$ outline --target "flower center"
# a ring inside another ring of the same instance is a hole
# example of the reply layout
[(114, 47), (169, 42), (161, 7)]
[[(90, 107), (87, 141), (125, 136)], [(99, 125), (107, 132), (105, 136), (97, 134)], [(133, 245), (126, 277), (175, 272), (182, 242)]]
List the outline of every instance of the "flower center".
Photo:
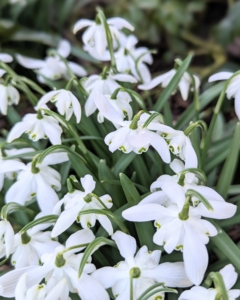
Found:
[(31, 240), (31, 238), (25, 231), (22, 235), (21, 233), (21, 238), (22, 244), (28, 244)]
[(58, 253), (55, 260), (55, 265), (59, 268), (63, 267), (65, 265), (66, 261), (64, 258), (62, 253)]
[(131, 278), (139, 278), (141, 274), (141, 270), (137, 267), (135, 267), (130, 270), (130, 274)]
[(88, 194), (84, 197), (83, 198), (86, 203), (90, 203), (92, 200), (92, 195), (90, 194)]

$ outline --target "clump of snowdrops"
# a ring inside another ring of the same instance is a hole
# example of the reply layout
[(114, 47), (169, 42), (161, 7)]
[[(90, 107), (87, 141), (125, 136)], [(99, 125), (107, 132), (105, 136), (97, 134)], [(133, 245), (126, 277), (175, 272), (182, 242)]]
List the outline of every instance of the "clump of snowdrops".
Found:
[[(240, 289), (232, 288), (237, 281), (240, 270), (240, 250), (225, 231), (238, 222), (237, 203), (240, 191), (238, 185), (231, 185), (238, 159), (240, 124), (235, 121), (226, 126), (220, 110), (225, 97), (235, 99), (236, 114), (240, 119), (240, 73), (221, 72), (210, 77), (209, 81), (226, 80), (218, 84), (210, 85), (199, 95), (201, 89), (199, 77), (188, 70), (193, 54), (188, 55), (184, 60), (176, 59), (171, 70), (152, 79), (148, 66), (153, 63), (151, 51), (145, 47), (137, 47), (138, 39), (131, 33), (135, 30), (130, 23), (120, 17), (107, 19), (99, 8), (95, 21), (84, 19), (77, 21), (73, 30), (83, 40), (83, 49), (104, 66), (99, 74), (87, 75), (87, 71), (77, 63), (66, 60), (72, 47), (68, 41), (62, 39), (54, 49), (49, 49), (47, 57), (41, 60), (16, 54), (15, 58), (19, 64), (37, 73), (37, 83), (18, 74), (9, 65), (14, 58), (6, 53), (0, 53), (0, 112), (15, 124), (1, 141), (0, 156), (0, 188), (5, 195), (1, 210), (0, 233), (0, 249), (1, 265), (6, 267), (0, 277), (0, 295), (5, 298), (36, 300), (65, 300), (70, 299), (95, 300), (156, 300), (165, 299), (194, 300), (198, 299), (217, 300), (237, 299), (240, 294)], [(173, 120), (168, 98), (179, 91), (183, 100), (193, 99), (191, 103), (177, 121)], [(35, 111), (16, 121), (16, 106), (21, 100), (21, 95), (26, 95)], [(219, 95), (208, 127), (204, 120), (204, 108)], [(48, 91), (46, 83), (65, 79), (68, 85)], [(161, 84), (162, 90), (157, 99), (151, 98), (151, 90)], [(218, 127), (226, 128), (223, 134)]]

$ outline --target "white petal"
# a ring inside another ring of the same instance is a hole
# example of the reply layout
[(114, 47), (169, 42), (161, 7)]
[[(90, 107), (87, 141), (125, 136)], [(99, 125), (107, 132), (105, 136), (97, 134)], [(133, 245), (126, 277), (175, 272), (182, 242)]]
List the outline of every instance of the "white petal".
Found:
[(238, 276), (238, 275), (235, 270), (232, 264), (229, 264), (219, 271), (220, 274), (222, 275), (226, 289), (229, 290), (230, 290), (232, 286), (236, 283)]
[(85, 175), (84, 177), (80, 178), (81, 183), (86, 193), (90, 193), (95, 189), (96, 183), (93, 178), (92, 175)]
[(215, 300), (216, 296), (217, 293), (215, 289), (207, 289), (203, 287), (199, 286), (195, 286), (190, 290), (184, 291), (180, 296), (178, 300)]
[(54, 239), (56, 237), (69, 228), (75, 221), (78, 215), (79, 211), (74, 207), (71, 209), (69, 209), (62, 212), (59, 217), (52, 231), (51, 235)]
[(61, 163), (68, 161), (69, 161), (69, 159), (67, 153), (61, 152), (57, 152), (55, 153), (51, 153), (47, 155), (44, 159), (41, 164), (41, 166), (45, 166), (58, 164)]
[(156, 220), (164, 216), (170, 216), (172, 215), (171, 211), (164, 207), (158, 204), (152, 203), (148, 203), (150, 204), (145, 204), (137, 205), (133, 207), (131, 207), (123, 211), (122, 214), (123, 218), (129, 221), (140, 222), (142, 222)]
[(92, 277), (84, 273), (83, 273), (80, 278), (78, 286), (76, 287), (78, 290), (78, 292), (82, 300), (110, 300), (108, 293), (105, 290), (101, 284)]
[(197, 168), (198, 164), (198, 161), (196, 153), (189, 138), (187, 137), (185, 142), (184, 151), (185, 164), (185, 168)]
[[(43, 179), (41, 175), (40, 174), (37, 178), (37, 192), (36, 196), (38, 201), (39, 206), (41, 209), (43, 211), (50, 214), (52, 213), (54, 207), (59, 200), (59, 199), (56, 193), (53, 189), (53, 188), (48, 185)], [(38, 175), (37, 173), (36, 177)]]
[(226, 80), (230, 78), (233, 74), (232, 72), (221, 72), (217, 73), (211, 76), (210, 77), (208, 80), (210, 82), (216, 81), (219, 80)]
[(16, 123), (12, 128), (8, 135), (7, 140), (9, 143), (18, 138), (25, 132), (29, 129), (32, 124), (32, 122), (23, 122)]
[(126, 74), (114, 74), (116, 75), (112, 75), (111, 78), (117, 81), (125, 82), (136, 83), (137, 81), (133, 76)]
[(68, 57), (71, 51), (71, 46), (69, 42), (67, 40), (63, 39), (59, 42), (59, 44), (57, 50), (57, 51), (61, 56), (65, 58)]
[(77, 64), (74, 62), (69, 61), (68, 64), (69, 68), (71, 69), (73, 73), (80, 77), (86, 76), (87, 75), (87, 71), (81, 66)]
[(240, 120), (240, 89), (239, 89), (235, 96), (234, 105), (235, 108), (235, 112), (239, 120)]
[(97, 25), (96, 28), (95, 35), (94, 33), (95, 41), (95, 48), (97, 53), (101, 56), (103, 55), (105, 50), (107, 46), (106, 34), (105, 30), (102, 25)]
[(174, 75), (171, 69), (169, 72), (163, 74), (156, 77), (149, 82), (145, 84), (139, 85), (138, 86), (139, 89), (142, 90), (149, 90), (155, 87), (161, 83), (169, 77)]
[(185, 271), (184, 265), (185, 264), (181, 262), (169, 263), (171, 262), (167, 262), (159, 265), (154, 269), (150, 270), (146, 270), (149, 272), (144, 271), (144, 275), (148, 273), (150, 278), (154, 278), (155, 281), (160, 282), (164, 282), (165, 285), (169, 287), (188, 287), (192, 285), (192, 283), (188, 278)]
[(168, 198), (164, 192), (162, 191), (155, 191), (157, 192), (153, 192), (142, 200), (142, 201), (139, 202), (139, 205), (145, 204), (152, 203), (160, 204), (161, 205), (168, 200)]
[(213, 200), (209, 202), (212, 205), (213, 209), (213, 211), (209, 211), (201, 202), (197, 207), (197, 209), (198, 213), (205, 217), (209, 218), (220, 219), (226, 219), (230, 218), (235, 215), (237, 208), (237, 206), (231, 203), (229, 203), (221, 201), (213, 201)]
[(16, 54), (16, 58), (19, 64), (20, 64), (26, 68), (33, 69), (38, 69), (42, 68), (46, 65), (45, 61), (37, 59), (31, 58), (25, 56), (19, 55), (21, 54)]
[(116, 243), (122, 257), (126, 259), (131, 261), (133, 258), (136, 251), (136, 240), (131, 236), (120, 231), (116, 231), (112, 236), (112, 238)]
[(103, 94), (98, 91), (95, 91), (93, 97), (94, 97), (94, 101), (97, 107), (103, 116), (112, 122), (116, 124), (121, 124), (123, 120), (122, 115), (114, 109), (114, 108), (111, 104), (106, 98)]
[(119, 280), (123, 279), (125, 274), (123, 275), (117, 268), (111, 267), (104, 267), (95, 271), (92, 275), (92, 277), (96, 279), (97, 281), (101, 283), (102, 286), (106, 289), (110, 288), (111, 287), (116, 284)]
[(181, 81), (180, 79), (179, 86), (178, 84), (180, 92), (183, 99), (185, 101), (187, 100), (190, 87), (190, 83), (187, 81), (183, 79)]
[(161, 136), (156, 133), (152, 133), (151, 131), (150, 136), (150, 143), (156, 150), (161, 157), (164, 162), (166, 163), (170, 163), (171, 159), (170, 152), (169, 153), (169, 148), (166, 142)]
[(107, 216), (103, 215), (99, 215), (101, 214), (97, 215), (97, 218), (102, 226), (108, 233), (110, 235), (114, 234), (113, 233), (113, 229), (111, 221), (109, 220)]
[(51, 290), (47, 295), (45, 299), (44, 297), (44, 300), (57, 300), (61, 299), (65, 300), (65, 298), (62, 298), (64, 290), (65, 289), (67, 285), (67, 281), (66, 278), (64, 278), (55, 286)]
[(18, 170), (22, 170), (26, 169), (26, 165), (23, 163), (16, 160), (4, 160), (6, 161), (2, 161), (0, 171), (0, 173), (13, 172), (17, 171)]
[(9, 63), (13, 61), (13, 57), (10, 55), (6, 53), (0, 53), (0, 61), (2, 61), (6, 63)]
[(85, 27), (91, 26), (91, 25), (95, 24), (95, 22), (91, 20), (86, 19), (82, 19), (78, 21), (77, 21), (74, 26), (73, 31), (74, 35), (75, 34), (80, 30)]
[(185, 193), (184, 188), (177, 184), (178, 183), (168, 182), (163, 182), (161, 186), (162, 189), (171, 200), (173, 202), (177, 204), (180, 209), (182, 208), (185, 202)]
[(126, 28), (130, 30), (131, 31), (135, 30), (134, 29), (134, 28), (129, 22), (122, 18), (118, 17), (115, 17), (107, 19), (107, 23), (110, 25), (114, 25), (115, 27), (119, 29)]
[(185, 235), (183, 245), (183, 255), (185, 266), (186, 272), (188, 277), (195, 285), (199, 285), (202, 281), (206, 270), (208, 265), (208, 253), (206, 247), (196, 234), (190, 227), (185, 224)]
[[(83, 244), (87, 244), (92, 242), (95, 238), (95, 237), (93, 233), (90, 229), (84, 229), (80, 230), (71, 235), (70, 236), (67, 240), (66, 243), (66, 248), (67, 248), (78, 245)], [(79, 249), (78, 251), (80, 251)]]
[(27, 290), (26, 285), (26, 283), (27, 273), (24, 273), (19, 280), (16, 287), (15, 292), (15, 299), (18, 300), (24, 300), (26, 299), (25, 295)]
[(178, 159), (174, 159), (170, 164), (171, 169), (177, 174), (178, 173), (182, 171), (182, 169), (183, 171), (185, 167), (182, 161)]

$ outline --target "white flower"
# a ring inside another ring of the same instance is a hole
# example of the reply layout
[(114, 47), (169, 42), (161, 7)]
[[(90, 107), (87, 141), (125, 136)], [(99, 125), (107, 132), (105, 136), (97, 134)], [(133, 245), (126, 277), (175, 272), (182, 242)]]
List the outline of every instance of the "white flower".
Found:
[(26, 285), (27, 273), (24, 273), (19, 280), (16, 287), (15, 292), (15, 299), (18, 300), (69, 300), (68, 294), (68, 290), (66, 289), (67, 283), (66, 279), (64, 278), (58, 283), (50, 290), (49, 290), (47, 285), (43, 284), (36, 284), (29, 289), (28, 290)]
[[(140, 222), (153, 220), (155, 221), (155, 225), (158, 229), (153, 238), (154, 242), (159, 245), (163, 245), (167, 253), (170, 253), (175, 250), (183, 251), (183, 257), (187, 274), (189, 278), (194, 284), (199, 285), (202, 280), (208, 264), (208, 253), (205, 244), (209, 243), (209, 236), (213, 236), (217, 235), (217, 229), (208, 221), (201, 219), (201, 211), (196, 207), (191, 207), (188, 198), (188, 203), (186, 203), (185, 190), (179, 185), (174, 185), (169, 182), (164, 182), (161, 187), (164, 192), (171, 201), (170, 205), (166, 207), (153, 201), (146, 201), (134, 207), (125, 210), (122, 214), (124, 218), (130, 221)], [(187, 216), (182, 217), (181, 214), (183, 209), (188, 208)]]
[(61, 90), (52, 91), (47, 93), (43, 96), (40, 99), (37, 105), (38, 110), (39, 109), (48, 102), (50, 101), (54, 103), (55, 103), (56, 107), (57, 107), (58, 111), (61, 115), (65, 115), (66, 120), (69, 121), (73, 113), (75, 115), (77, 123), (79, 123), (81, 118), (81, 107), (79, 101), (73, 94), (71, 91), (60, 89)]
[[(231, 218), (236, 212), (236, 205), (226, 202), (216, 191), (211, 188), (202, 185), (198, 185), (198, 180), (196, 176), (192, 173), (187, 173), (185, 176), (183, 183), (182, 181), (184, 191), (187, 192), (189, 189), (194, 190), (200, 194), (207, 199), (213, 208), (210, 212), (203, 203), (199, 203), (198, 199), (194, 197), (192, 199), (194, 206), (198, 206), (198, 212), (203, 216), (209, 218), (220, 219), (224, 219)], [(152, 201), (157, 199), (158, 203), (162, 204), (166, 201), (167, 197), (164, 191), (155, 191), (163, 185), (167, 181), (174, 188), (178, 182), (180, 178), (179, 172), (183, 171), (185, 168), (183, 163), (179, 159), (174, 159), (170, 164), (171, 169), (177, 174), (173, 176), (167, 175), (163, 175), (158, 178), (155, 182), (153, 182), (150, 188), (153, 193), (145, 198), (145, 201)]]
[(20, 95), (17, 89), (14, 87), (10, 85), (4, 86), (6, 85), (0, 84), (0, 113), (4, 114), (2, 115), (7, 115), (7, 107), (13, 104), (17, 105), (18, 104), (20, 99)]
[[(6, 177), (12, 180), (16, 178), (17, 172), (19, 170), (25, 165), (16, 158), (14, 159), (8, 159), (8, 157), (17, 155), (25, 153), (30, 153), (35, 150), (31, 148), (14, 149), (16, 148), (8, 150), (9, 149), (4, 149), (4, 150), (3, 154), (1, 149), (0, 152), (0, 191), (2, 190), (4, 183), (4, 178)], [(7, 172), (3, 172), (3, 168), (8, 170)]]
[[(0, 61), (1, 61), (5, 63), (9, 63), (13, 61), (13, 60), (12, 56), (6, 53), (0, 53)], [(0, 68), (0, 79), (6, 72), (5, 70)]]
[[(126, 260), (119, 262), (115, 267), (104, 267), (97, 270), (92, 274), (93, 278), (100, 282), (106, 289), (111, 288), (114, 296), (117, 300), (130, 299), (130, 273), (133, 277), (133, 300), (137, 299), (144, 291), (154, 284), (162, 282), (165, 285), (169, 287), (185, 287), (193, 285), (188, 279), (185, 272), (183, 262), (171, 263), (165, 263), (159, 264), (161, 253), (158, 249), (152, 252), (148, 250), (146, 246), (141, 247), (137, 252), (136, 240), (132, 237), (120, 231), (118, 231), (113, 234), (112, 238), (116, 243), (121, 255)], [(158, 299), (158, 297), (163, 297), (163, 293), (157, 293), (148, 300)]]
[[(112, 122), (121, 126), (115, 131), (108, 134), (105, 138), (105, 143), (109, 145), (109, 149), (112, 153), (118, 149), (126, 153), (133, 151), (138, 154), (140, 154), (147, 151), (150, 145), (154, 147), (161, 157), (165, 163), (170, 163), (170, 155), (167, 143), (160, 135), (145, 128), (142, 127), (146, 120), (150, 115), (143, 113), (137, 123), (137, 129), (130, 129), (131, 121), (122, 121), (122, 115), (114, 109), (107, 99), (103, 95), (98, 92), (95, 92), (94, 99), (97, 106), (101, 114)], [(157, 123), (159, 128), (161, 127), (163, 131), (167, 126)], [(157, 122), (153, 122), (154, 124)]]
[[(240, 87), (239, 89), (240, 81), (240, 74), (235, 76), (230, 80), (226, 90), (227, 97), (230, 101), (231, 98), (235, 98), (234, 107), (235, 105), (235, 111), (238, 118), (239, 120), (240, 118)], [(208, 81), (211, 82), (219, 80), (227, 80), (235, 73), (229, 72), (220, 72), (211, 76)]]
[[(233, 300), (237, 299), (240, 295), (240, 290), (236, 289), (230, 290), (232, 286), (236, 283), (238, 275), (235, 270), (233, 266), (229, 264), (219, 271), (219, 272), (222, 277), (224, 285), (228, 295), (228, 300)], [(203, 300), (201, 299), (208, 300), (215, 300), (218, 295), (218, 291), (216, 285), (215, 288), (205, 289), (207, 288), (201, 287), (194, 287), (192, 288), (188, 291), (184, 291), (179, 298), (179, 300)]]
[[(82, 38), (83, 43), (88, 46), (92, 48), (92, 49), (97, 55), (101, 57), (104, 53), (106, 49), (107, 45), (107, 40), (106, 33), (104, 27), (101, 23), (97, 23), (94, 21), (86, 19), (80, 19), (74, 26), (73, 31), (75, 35), (79, 30), (80, 30), (85, 27), (88, 27), (86, 31), (83, 33)], [(118, 40), (121, 33), (120, 30), (124, 28), (126, 28), (132, 31), (134, 30), (133, 26), (128, 22), (125, 20), (121, 18), (117, 17), (118, 18), (113, 18), (107, 19), (107, 21), (114, 43)]]
[(5, 220), (1, 220), (0, 223), (0, 258), (5, 257), (3, 256), (9, 257), (11, 253), (12, 255), (14, 243), (14, 231), (9, 221)]
[(50, 142), (54, 145), (61, 144), (61, 139), (62, 129), (57, 121), (54, 117), (45, 115), (41, 110), (36, 114), (27, 114), (23, 117), (22, 121), (15, 124), (10, 131), (7, 138), (7, 141), (10, 142), (20, 137), (24, 133), (28, 133), (30, 139), (34, 141), (38, 141), (40, 139), (44, 139), (49, 138)]
[(138, 41), (134, 34), (124, 38), (121, 47), (115, 54), (117, 68), (120, 73), (127, 72), (131, 72), (137, 80), (142, 82), (147, 83), (151, 81), (151, 74), (146, 64), (144, 63), (152, 64), (153, 61), (152, 56), (149, 51), (146, 47), (142, 47), (136, 48), (135, 47)]
[[(135, 83), (138, 81), (132, 76), (127, 74), (114, 74), (116, 75), (109, 73), (111, 74), (99, 75), (92, 75), (85, 81), (83, 81), (83, 85), (85, 89), (89, 94), (88, 98), (86, 101), (85, 106), (85, 110), (86, 116), (89, 116), (94, 113), (97, 108), (94, 101), (94, 95), (96, 91), (100, 92), (101, 94), (106, 95), (104, 94), (110, 95), (118, 88), (121, 86), (115, 81), (117, 81)], [(119, 97), (121, 94), (125, 94), (125, 98), (130, 100), (130, 96), (128, 94), (121, 92), (118, 93)]]
[(154, 130), (158, 130), (159, 134), (166, 140), (167, 140), (169, 148), (174, 155), (176, 155), (185, 161), (185, 168), (197, 168), (198, 164), (198, 161), (196, 153), (192, 145), (190, 138), (186, 135), (185, 135), (183, 131), (176, 130), (168, 126), (165, 126), (164, 128), (160, 125), (156, 123), (151, 122), (148, 126), (149, 129)]
[(14, 238), (14, 247), (13, 254), (11, 259), (11, 263), (17, 268), (21, 268), (33, 265), (39, 265), (41, 256), (46, 253), (50, 253), (54, 251), (57, 246), (61, 245), (56, 241), (51, 240), (51, 232), (49, 231), (41, 232), (37, 226), (35, 226), (22, 235), (21, 233), (17, 233)]
[[(133, 115), (132, 107), (131, 106), (129, 102), (130, 101), (127, 93), (118, 93), (116, 99), (111, 99), (111, 95), (102, 95), (102, 97), (105, 97), (106, 101), (108, 101), (113, 108), (121, 115), (122, 119), (123, 120), (124, 120), (126, 116), (128, 120), (131, 120)], [(98, 114), (98, 122), (101, 123), (104, 121), (104, 117), (100, 110)]]
[(103, 203), (108, 209), (112, 207), (112, 198), (108, 195), (104, 195), (99, 197), (100, 201), (92, 193), (95, 188), (96, 183), (91, 175), (87, 175), (80, 179), (82, 185), (84, 189), (84, 192), (76, 190), (72, 193), (67, 193), (62, 200), (57, 203), (53, 211), (55, 213), (60, 213), (60, 209), (62, 204), (64, 204), (64, 211), (60, 215), (52, 231), (52, 237), (56, 237), (71, 226), (75, 221), (79, 222), (83, 228), (94, 227), (97, 219), (110, 236), (113, 232), (112, 224), (111, 223), (107, 216), (93, 213), (79, 216), (79, 213), (82, 211), (92, 209), (97, 209), (101, 210), (104, 209)]
[[(38, 76), (38, 80), (43, 83), (45, 83), (45, 77), (51, 80), (57, 80), (63, 78), (69, 80), (71, 76), (69, 73), (68, 67), (74, 74), (80, 77), (85, 76), (87, 74), (84, 68), (74, 62), (67, 61), (68, 68), (66, 65), (61, 59), (58, 55), (50, 56), (47, 57), (43, 60), (31, 58), (17, 54), (16, 58), (19, 63), (26, 68), (30, 69), (37, 70)], [(71, 48), (70, 43), (66, 40), (61, 40), (58, 47), (57, 51), (64, 59), (70, 54)]]
[[(158, 76), (148, 83), (144, 84), (138, 86), (139, 89), (145, 90), (149, 90), (155, 87), (160, 84), (161, 84), (163, 88), (167, 87), (170, 82), (174, 76), (176, 74), (177, 70), (173, 69), (166, 73)], [(179, 83), (178, 82), (178, 87), (180, 91), (182, 97), (185, 102), (188, 98), (189, 91), (192, 84), (193, 84), (191, 76), (186, 72), (185, 72), (182, 77)], [(193, 75), (193, 76), (195, 80), (197, 89), (199, 88), (200, 82), (199, 78), (197, 76)]]
[(65, 278), (67, 283), (64, 289), (66, 293), (78, 293), (82, 300), (93, 300), (97, 299), (102, 300), (109, 300), (109, 296), (102, 286), (93, 278), (87, 274), (96, 270), (95, 266), (91, 262), (91, 258), (85, 266), (82, 274), (80, 278), (78, 278), (78, 269), (83, 255), (82, 253), (74, 254), (74, 252), (78, 252), (84, 249), (86, 247), (81, 247), (70, 250), (72, 247), (92, 242), (95, 238), (91, 230), (87, 229), (83, 229), (76, 232), (69, 237), (66, 242), (66, 246), (58, 246), (53, 253), (44, 254), (41, 259), (43, 266), (32, 266), (14, 270), (7, 273), (0, 277), (0, 295), (6, 297), (10, 298), (14, 296), (17, 283), (23, 274), (27, 273), (26, 284), (27, 289), (39, 283), (44, 279), (49, 289), (50, 290), (58, 284), (61, 280)]
[[(10, 188), (7, 192), (5, 199), (6, 203), (12, 202), (16, 202), (22, 205), (36, 196), (39, 206), (41, 210), (50, 214), (53, 208), (58, 201), (59, 200), (55, 190), (59, 191), (61, 188), (61, 177), (59, 173), (48, 165), (54, 164), (61, 163), (68, 160), (68, 157), (66, 153), (52, 153), (47, 156), (39, 166), (39, 164), (36, 166), (38, 170), (34, 170), (33, 174), (32, 163), (29, 163), (26, 165), (22, 163), (21, 170), (17, 176), (17, 180)], [(0, 171), (0, 173), (4, 173), (9, 171), (9, 169), (13, 170), (12, 164), (8, 165), (3, 165), (3, 167)], [(15, 167), (19, 169), (19, 165)]]
[(199, 286), (194, 286), (194, 287), (187, 291), (184, 291), (180, 296), (178, 299), (179, 300), (215, 300), (216, 298), (217, 293), (215, 289), (207, 289), (203, 287)]

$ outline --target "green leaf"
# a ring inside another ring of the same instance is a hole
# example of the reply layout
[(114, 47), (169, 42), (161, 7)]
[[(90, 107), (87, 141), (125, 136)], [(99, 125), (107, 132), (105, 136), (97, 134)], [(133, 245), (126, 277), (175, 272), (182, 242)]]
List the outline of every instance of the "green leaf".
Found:
[[(22, 233), (26, 232), (26, 231), (35, 226), (40, 224), (47, 223), (51, 223), (57, 221), (58, 217), (58, 215), (47, 215), (49, 216), (44, 216), (34, 220), (29, 223), (23, 227), (20, 231)], [(49, 224), (50, 227), (53, 224)]]
[(80, 277), (83, 271), (84, 267), (91, 255), (101, 247), (105, 245), (108, 245), (112, 247), (116, 247), (116, 243), (115, 242), (103, 237), (98, 237), (92, 242), (88, 245), (84, 252), (84, 254), (81, 260), (81, 261), (78, 272), (78, 277)]
[[(135, 222), (134, 225), (135, 225), (138, 236), (141, 246), (146, 245), (151, 250), (158, 249), (162, 249), (161, 247), (157, 246), (153, 243), (152, 236), (154, 235), (155, 231), (152, 223), (150, 222)], [(125, 195), (130, 206), (132, 206), (136, 205), (140, 202), (141, 198), (137, 190), (134, 185), (129, 178), (125, 175), (121, 173), (120, 176), (121, 185), (122, 185)]]
[(3, 219), (7, 219), (8, 215), (12, 213), (22, 211), (26, 211), (28, 214), (33, 215), (35, 214), (35, 212), (27, 207), (15, 202), (10, 202), (2, 207), (1, 212), (1, 218)]
[(173, 92), (177, 87), (177, 86), (186, 70), (187, 70), (191, 61), (193, 55), (191, 54), (190, 53), (184, 61), (183, 61), (181, 65), (178, 69), (176, 73), (168, 85), (163, 91), (157, 101), (154, 107), (153, 108), (154, 111), (158, 111), (159, 112), (163, 108), (165, 103), (169, 98)]
[(219, 194), (224, 198), (226, 198), (228, 191), (229, 188), (234, 176), (237, 165), (239, 155), (240, 145), (240, 123), (239, 121), (236, 125), (234, 134), (230, 147), (230, 151), (228, 156), (225, 162), (223, 167), (217, 184), (217, 188), (216, 188)]
[(209, 220), (214, 226), (218, 231), (218, 235), (215, 236), (210, 238), (213, 243), (220, 251), (224, 253), (224, 254), (229, 260), (237, 270), (239, 273), (240, 271), (240, 258), (239, 260), (240, 254), (240, 250), (223, 229), (215, 222), (211, 220)]
[(126, 169), (136, 156), (136, 155), (138, 155), (133, 152), (126, 154), (122, 154), (122, 155), (115, 165), (114, 164), (113, 171), (116, 176), (118, 176), (120, 172), (124, 172)]
[[(101, 180), (102, 183), (108, 183), (108, 184), (121, 186), (121, 182), (118, 180)], [(140, 191), (144, 193), (148, 193), (149, 191), (149, 189), (142, 185), (138, 184), (134, 182), (133, 183)]]
[(114, 200), (114, 202), (113, 204), (118, 208), (125, 204), (124, 199), (124, 195), (121, 187), (120, 186), (120, 181), (118, 186), (113, 187), (111, 183), (108, 182), (115, 181), (116, 181), (116, 178), (114, 174), (108, 167), (105, 160), (101, 159), (98, 166), (98, 176), (101, 183), (105, 183), (103, 186), (110, 195)]

